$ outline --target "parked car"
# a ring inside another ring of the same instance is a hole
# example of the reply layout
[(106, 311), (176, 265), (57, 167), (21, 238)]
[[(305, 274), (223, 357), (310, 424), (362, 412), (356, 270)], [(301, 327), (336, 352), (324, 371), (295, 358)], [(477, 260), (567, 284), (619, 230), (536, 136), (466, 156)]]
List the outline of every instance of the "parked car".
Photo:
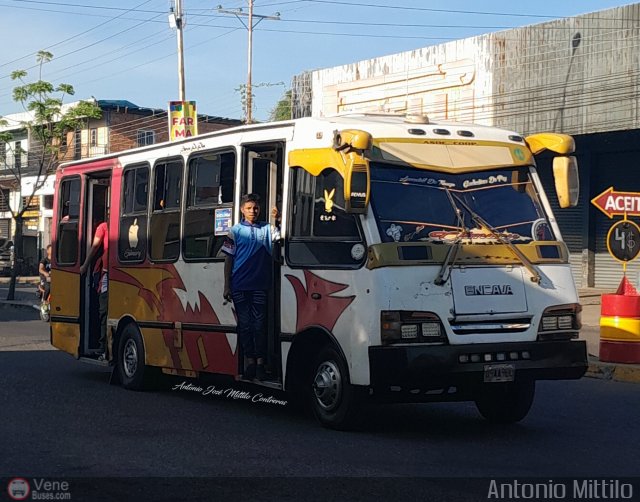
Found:
[(9, 275), (11, 270), (11, 265), (13, 249), (13, 242), (6, 238), (0, 237), (0, 275)]

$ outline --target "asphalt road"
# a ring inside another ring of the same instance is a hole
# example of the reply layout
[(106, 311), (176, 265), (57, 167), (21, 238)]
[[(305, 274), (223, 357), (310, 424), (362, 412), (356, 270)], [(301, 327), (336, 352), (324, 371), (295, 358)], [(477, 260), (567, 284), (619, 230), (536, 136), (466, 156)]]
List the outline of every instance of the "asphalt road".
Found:
[[(289, 407), (172, 388), (183, 380), (171, 381), (155, 392), (132, 392), (109, 384), (109, 370), (82, 363), (48, 346), (48, 325), (37, 320), (37, 311), (0, 309), (0, 367), (2, 371), (0, 390), (0, 478), (75, 479), (73, 500), (159, 500), (193, 500), (212, 500), (243, 492), (245, 500), (340, 500), (387, 496), (403, 501), (426, 495), (432, 500), (486, 500), (489, 479), (540, 477), (548, 479), (637, 476), (640, 463), (640, 428), (636, 427), (640, 398), (639, 385), (585, 378), (578, 381), (539, 383), (535, 404), (526, 420), (514, 426), (493, 426), (482, 420), (472, 403), (398, 405), (375, 408), (364, 430), (355, 434), (327, 430), (318, 426), (312, 417), (293, 412)], [(243, 387), (224, 379), (213, 383), (219, 391), (231, 388), (283, 400), (287, 396)], [(6, 498), (4, 479), (0, 479), (0, 501)], [(635, 495), (640, 496), (640, 483), (635, 483)], [(106, 476), (120, 478), (115, 480), (99, 479)]]

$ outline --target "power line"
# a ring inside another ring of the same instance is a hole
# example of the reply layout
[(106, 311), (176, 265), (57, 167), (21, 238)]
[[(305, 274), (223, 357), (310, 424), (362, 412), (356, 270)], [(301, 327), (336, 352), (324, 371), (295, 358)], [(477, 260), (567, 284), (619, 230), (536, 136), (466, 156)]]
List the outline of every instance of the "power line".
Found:
[[(111, 39), (136, 28), (148, 22), (148, 20), (139, 23), (135, 25), (103, 38), (89, 44), (56, 57), (56, 61), (73, 54), (94, 46), (107, 40)], [(27, 68), (26, 70), (31, 70), (40, 66), (37, 64)], [(0, 78), (2, 80), (10, 77), (10, 75), (7, 75)]]
[[(140, 4), (135, 7), (113, 17), (108, 20), (82, 32), (71, 36), (61, 41), (55, 43), (44, 48), (44, 50), (48, 50), (72, 40), (112, 22), (117, 19), (145, 4), (149, 3), (152, 0), (146, 0)], [(7, 65), (12, 64), (25, 58), (35, 56), (38, 52), (34, 52), (8, 62), (0, 64), (0, 68)]]
[(559, 17), (557, 16), (553, 16), (534, 14), (512, 13), (477, 11), (442, 9), (419, 7), (414, 7), (391, 5), (386, 5), (363, 3), (359, 3), (335, 0), (304, 0), (311, 3), (342, 5), (360, 7), (366, 7), (396, 10), (433, 12), (463, 14), (486, 15), (518, 17), (541, 18), (551, 19)]

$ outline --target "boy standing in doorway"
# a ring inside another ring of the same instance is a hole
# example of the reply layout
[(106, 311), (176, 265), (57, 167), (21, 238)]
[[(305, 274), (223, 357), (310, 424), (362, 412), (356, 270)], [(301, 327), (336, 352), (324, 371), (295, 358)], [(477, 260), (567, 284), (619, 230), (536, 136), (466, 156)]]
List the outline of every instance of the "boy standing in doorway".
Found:
[[(231, 228), (222, 249), (226, 255), (224, 297), (228, 301), (233, 301), (236, 311), (238, 324), (237, 329), (244, 356), (244, 379), (265, 380), (265, 364), (267, 348), (266, 318), (267, 292), (272, 286), (272, 259), (273, 243), (280, 239), (279, 228), (266, 222), (258, 222), (260, 211), (260, 197), (256, 194), (248, 194), (242, 197), (240, 210), (244, 219)], [(273, 207), (272, 214), (278, 222), (278, 209)]]

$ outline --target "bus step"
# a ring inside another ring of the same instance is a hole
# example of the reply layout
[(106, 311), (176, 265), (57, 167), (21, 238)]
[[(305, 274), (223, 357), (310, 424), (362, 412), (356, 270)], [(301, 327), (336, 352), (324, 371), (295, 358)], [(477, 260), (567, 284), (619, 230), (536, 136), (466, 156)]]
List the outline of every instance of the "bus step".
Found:
[(245, 379), (241, 376), (237, 376), (236, 379), (237, 382), (247, 383), (257, 385), (274, 389), (278, 390), (282, 390), (282, 385), (279, 380), (266, 380), (260, 381), (256, 379), (250, 380), (252, 379)]
[(91, 357), (87, 357), (83, 356), (79, 358), (80, 361), (91, 364), (107, 368), (109, 366), (109, 362), (105, 360), (101, 361), (100, 362), (97, 358)]

